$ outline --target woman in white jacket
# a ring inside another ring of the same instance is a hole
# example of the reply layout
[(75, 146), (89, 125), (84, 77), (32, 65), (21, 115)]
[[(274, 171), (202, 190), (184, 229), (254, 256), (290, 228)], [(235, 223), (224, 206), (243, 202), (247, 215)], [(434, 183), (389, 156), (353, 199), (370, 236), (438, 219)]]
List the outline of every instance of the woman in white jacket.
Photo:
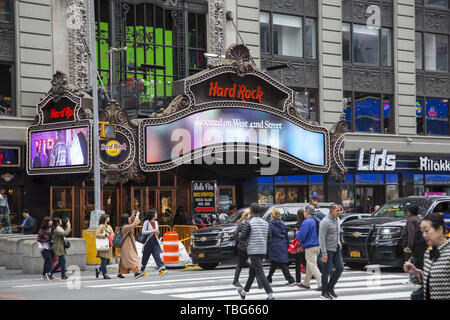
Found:
[(149, 259), (151, 254), (152, 255), (157, 265), (159, 271), (159, 275), (162, 276), (167, 273), (165, 266), (161, 259), (161, 253), (162, 251), (158, 240), (156, 235), (159, 235), (159, 228), (157, 220), (157, 214), (156, 210), (151, 210), (147, 212), (146, 219), (143, 225), (142, 230), (142, 234), (148, 237), (144, 245), (142, 259), (142, 263), (141, 272), (144, 272)]

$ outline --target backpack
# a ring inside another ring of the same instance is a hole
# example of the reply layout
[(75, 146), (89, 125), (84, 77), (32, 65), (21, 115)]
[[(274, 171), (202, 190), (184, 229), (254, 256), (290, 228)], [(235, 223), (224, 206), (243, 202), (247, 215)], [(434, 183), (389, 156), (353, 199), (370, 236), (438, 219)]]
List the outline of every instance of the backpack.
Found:
[(124, 242), (126, 237), (128, 237), (128, 235), (130, 234), (129, 232), (125, 238), (122, 237), (121, 228), (119, 228), (119, 229), (115, 235), (113, 239), (113, 246), (114, 248), (118, 248), (122, 247), (122, 246)]

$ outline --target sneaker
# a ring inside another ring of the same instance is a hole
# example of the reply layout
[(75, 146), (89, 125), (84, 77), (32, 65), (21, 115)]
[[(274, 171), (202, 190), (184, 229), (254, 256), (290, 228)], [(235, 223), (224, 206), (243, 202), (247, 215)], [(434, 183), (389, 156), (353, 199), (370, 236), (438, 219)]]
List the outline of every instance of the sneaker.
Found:
[(327, 293), (322, 293), (320, 296), (321, 299), (330, 300), (334, 299)]
[(238, 288), (237, 290), (242, 300), (244, 300), (246, 297), (246, 293), (244, 289), (245, 288)]
[(159, 276), (163, 276), (168, 272), (164, 269), (163, 269), (159, 271)]
[(269, 294), (268, 295), (266, 299), (267, 300), (275, 300), (275, 298), (271, 293)]
[(118, 274), (117, 277), (122, 279), (125, 278), (122, 274)]
[(50, 273), (46, 273), (46, 275), (45, 275), (48, 281), (50, 281), (54, 279), (54, 275), (53, 277)]
[(307, 286), (302, 283), (301, 282), (298, 286), (301, 288), (308, 289), (310, 289), (310, 286)]
[(145, 274), (139, 271), (135, 273), (134, 278), (135, 279), (136, 279), (144, 275)]
[(285, 284), (287, 285), (285, 286), (290, 286), (291, 287), (296, 286), (296, 282), (289, 282)]
[(62, 275), (61, 280), (68, 280), (68, 277), (67, 276), (63, 276)]
[(334, 289), (329, 288), (328, 291), (330, 295), (334, 298), (338, 298), (337, 294), (334, 292)]
[(98, 268), (95, 268), (95, 275), (98, 280), (100, 272), (98, 269)]
[(111, 279), (107, 274), (102, 277), (105, 279)]

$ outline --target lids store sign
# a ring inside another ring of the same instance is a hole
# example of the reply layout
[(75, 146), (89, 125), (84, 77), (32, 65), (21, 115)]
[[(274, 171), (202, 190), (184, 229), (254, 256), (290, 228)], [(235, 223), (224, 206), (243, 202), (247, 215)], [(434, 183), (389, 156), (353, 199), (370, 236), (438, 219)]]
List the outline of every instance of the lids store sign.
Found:
[(394, 171), (396, 168), (396, 155), (392, 154), (387, 154), (387, 149), (381, 149), (381, 153), (377, 154), (375, 149), (370, 149), (368, 156), (368, 160), (364, 160), (365, 154), (365, 149), (359, 149), (358, 154), (357, 171)]
[(439, 159), (439, 160), (434, 159), (434, 160), (429, 158), (425, 156), (426, 157), (419, 157), (419, 170), (422, 171), (450, 171), (450, 161), (448, 160)]

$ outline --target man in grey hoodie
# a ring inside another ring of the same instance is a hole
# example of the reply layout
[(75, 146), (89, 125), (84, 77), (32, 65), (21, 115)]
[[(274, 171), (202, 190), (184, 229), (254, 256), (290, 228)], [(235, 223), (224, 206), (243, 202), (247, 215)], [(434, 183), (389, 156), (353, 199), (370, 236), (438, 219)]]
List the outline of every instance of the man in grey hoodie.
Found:
[[(319, 229), (319, 241), (322, 254), (322, 260), (324, 263), (322, 274), (322, 291), (321, 298), (330, 300), (338, 297), (334, 291), (334, 288), (343, 271), (344, 267), (341, 250), (339, 218), (340, 209), (337, 204), (333, 203), (330, 207), (330, 213), (321, 221)], [(332, 271), (333, 266), (336, 268)]]
[(238, 292), (242, 299), (245, 299), (247, 291), (248, 293), (255, 278), (256, 277), (262, 285), (268, 295), (267, 300), (273, 300), (273, 291), (264, 273), (262, 262), (262, 260), (267, 252), (267, 243), (271, 241), (271, 232), (268, 223), (257, 215), (259, 212), (259, 205), (256, 203), (252, 203), (250, 210), (250, 218), (243, 226), (240, 234), (239, 241), (248, 241), (247, 249), (247, 253), (250, 259), (251, 263), (248, 280), (244, 288), (237, 288)]

